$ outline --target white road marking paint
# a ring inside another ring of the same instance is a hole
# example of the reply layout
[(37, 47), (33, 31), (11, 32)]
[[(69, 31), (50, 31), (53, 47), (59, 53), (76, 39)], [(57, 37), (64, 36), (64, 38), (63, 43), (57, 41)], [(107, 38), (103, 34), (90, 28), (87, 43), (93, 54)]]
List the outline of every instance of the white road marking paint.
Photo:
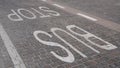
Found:
[[(53, 2), (52, 0), (46, 0), (45, 2), (48, 4), (52, 5), (53, 4), (57, 4), (61, 5), (65, 7), (65, 9), (62, 9), (65, 11), (69, 13), (75, 14), (78, 15), (80, 14), (76, 14), (78, 13), (82, 13), (82, 17), (84, 17), (93, 21), (94, 21), (94, 23), (101, 25), (110, 29), (114, 30), (118, 32), (120, 32), (120, 25), (112, 21), (106, 20), (102, 18), (89, 14), (80, 10), (75, 9), (62, 4), (62, 3)], [(81, 16), (81, 14), (79, 15)], [(83, 14), (84, 14), (84, 15), (83, 16)], [(90, 18), (90, 16), (91, 16), (91, 17)]]
[(48, 1), (46, 0), (41, 0), (44, 1)]
[(53, 4), (53, 5), (63, 9), (66, 8), (58, 4)]
[[(96, 45), (98, 47), (102, 49), (105, 49), (105, 50), (113, 50), (113, 49), (116, 49), (118, 47), (100, 38), (100, 37), (95, 36), (95, 35), (75, 25), (69, 25), (69, 26), (67, 26), (67, 29), (74, 34), (80, 36), (84, 37), (85, 39), (94, 45)], [(96, 38), (96, 39), (101, 41), (107, 44), (104, 44), (104, 45), (100, 45), (94, 42), (92, 40), (89, 39), (93, 37)], [(80, 33), (78, 33), (72, 30), (72, 28), (76, 28), (86, 33), (86, 34), (80, 34)], [(88, 45), (89, 46), (89, 45)], [(89, 48), (90, 48), (90, 47)]]
[[(13, 9), (11, 9), (12, 13), (9, 14), (7, 15), (8, 17), (11, 21), (24, 21), (24, 17), (25, 19), (35, 19), (38, 18), (38, 15), (39, 15), (39, 18), (46, 18), (46, 17), (60, 16), (60, 13), (56, 11), (52, 10), (49, 8), (44, 6), (39, 6), (38, 9), (35, 9), (35, 8), (26, 9), (26, 8), (19, 8), (19, 9), (16, 9), (17, 11), (14, 10)], [(42, 10), (43, 12), (39, 11)], [(32, 9), (33, 11), (30, 10)], [(28, 13), (26, 14), (26, 13)], [(45, 13), (44, 12), (45, 12)], [(36, 14), (37, 13), (37, 14)], [(28, 15), (29, 14), (29, 15)]]
[(77, 49), (72, 45), (68, 42), (58, 35), (55, 31), (58, 31), (56, 30), (64, 32), (75, 39), (79, 41), (76, 37), (71, 34), (60, 28), (52, 28), (51, 31), (53, 34), (66, 44), (70, 47), (80, 55), (85, 58), (88, 58), (86, 55)]
[(2, 39), (7, 50), (11, 58), (15, 68), (26, 68), (25, 63), (24, 65), (23, 61), (17, 51), (15, 47), (10, 39), (8, 35), (1, 24), (0, 25), (0, 35)]
[(51, 53), (57, 58), (62, 61), (66, 62), (71, 63), (75, 61), (75, 58), (71, 52), (66, 48), (60, 44), (55, 42), (45, 41), (39, 38), (38, 35), (39, 34), (44, 34), (50, 37), (51, 39), (52, 37), (53, 36), (44, 31), (38, 30), (40, 31), (35, 31), (33, 34), (37, 40), (43, 44), (54, 47), (54, 46), (57, 47), (61, 48), (67, 52), (68, 56), (64, 57), (60, 56), (56, 53), (53, 51), (49, 52)]
[(40, 14), (40, 18), (51, 17), (50, 15), (45, 15), (37, 10), (33, 8), (31, 8), (31, 9)]
[[(32, 12), (26, 9), (22, 8), (21, 8), (17, 10), (19, 14), (25, 18), (30, 19), (36, 19), (37, 18), (36, 15)], [(27, 16), (22, 13), (21, 11), (22, 11), (26, 12), (32, 15), (32, 17)]]
[(87, 44), (73, 35), (68, 32), (65, 31), (65, 30), (58, 28), (52, 28), (51, 30), (55, 36), (56, 36), (68, 45), (74, 50), (84, 57), (87, 57), (81, 53), (83, 52), (80, 52), (76, 49), (69, 43), (66, 41), (56, 33), (54, 32), (58, 30), (59, 31), (65, 32), (67, 34), (75, 39), (83, 44), (87, 47), (91, 49), (97, 53), (101, 53), (99, 51), (92, 47)]
[[(57, 35), (56, 31), (60, 31), (65, 33), (70, 36), (74, 39), (83, 44), (87, 47), (94, 51), (94, 52), (99, 53), (100, 53), (100, 51), (96, 49), (92, 46), (91, 46), (82, 40), (76, 37), (75, 35), (82, 37), (87, 41), (92, 44), (102, 49), (108, 50), (112, 50), (117, 48), (118, 47), (104, 40), (99, 37), (98, 37), (91, 33), (75, 25), (69, 25), (65, 27), (67, 28), (65, 29), (67, 29), (71, 32), (67, 32), (66, 30), (60, 28), (54, 27), (49, 30), (56, 36), (56, 37), (62, 41), (76, 52), (84, 58), (88, 58), (88, 56), (84, 54), (84, 53), (80, 51), (75, 47), (73, 47), (75, 46), (71, 44), (58, 34)], [(41, 43), (49, 46), (55, 46), (59, 47), (63, 49), (67, 52), (68, 56), (64, 57), (62, 57), (57, 54), (53, 51), (49, 52), (51, 53), (57, 58), (62, 61), (69, 63), (71, 63), (75, 61), (75, 58), (73, 54), (71, 53), (73, 52), (71, 52), (66, 48), (60, 44), (58, 43), (49, 41), (45, 41), (39, 38), (38, 35), (39, 34), (43, 34), (51, 38), (53, 38), (51, 37), (53, 36), (48, 33), (44, 31), (38, 30), (33, 33), (33, 34), (36, 39), (37, 40)], [(97, 43), (89, 38), (95, 38), (95, 39), (100, 41), (106, 44), (103, 44), (105, 45)], [(71, 29), (76, 28), (83, 32), (85, 33), (83, 34), (79, 33)]]
[[(14, 11), (16, 10), (11, 9), (12, 13), (10, 14), (8, 14), (8, 18), (12, 21), (23, 21), (23, 19), (20, 15), (16, 14), (18, 13)], [(16, 16), (16, 18), (13, 18), (13, 16)]]
[(77, 13), (77, 15), (81, 16), (88, 19), (93, 21), (97, 21), (98, 20), (94, 18), (86, 15), (85, 14)]

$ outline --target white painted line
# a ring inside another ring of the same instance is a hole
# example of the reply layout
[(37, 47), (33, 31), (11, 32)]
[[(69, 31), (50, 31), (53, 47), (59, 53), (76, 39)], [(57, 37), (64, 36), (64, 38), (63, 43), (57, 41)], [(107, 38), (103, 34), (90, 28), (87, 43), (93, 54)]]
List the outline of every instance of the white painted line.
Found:
[(17, 51), (15, 47), (9, 37), (7, 33), (4, 29), (2, 25), (0, 23), (0, 35), (2, 39), (7, 50), (11, 58), (14, 65), (14, 68), (26, 68), (26, 67), (23, 61)]
[(53, 4), (53, 5), (63, 9), (66, 8), (58, 4)]
[(94, 18), (86, 15), (85, 14), (77, 13), (77, 15), (81, 16), (88, 19), (93, 21), (97, 21), (98, 20)]
[(44, 1), (48, 1), (46, 0), (41, 0)]

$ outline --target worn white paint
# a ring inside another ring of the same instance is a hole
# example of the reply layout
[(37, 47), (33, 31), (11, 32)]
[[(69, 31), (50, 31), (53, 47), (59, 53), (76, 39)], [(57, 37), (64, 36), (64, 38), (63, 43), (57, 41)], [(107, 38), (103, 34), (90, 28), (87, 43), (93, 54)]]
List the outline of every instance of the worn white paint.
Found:
[(40, 14), (40, 18), (51, 17), (50, 15), (46, 15), (40, 12), (34, 8), (30, 8), (33, 10), (39, 14)]
[[(60, 16), (60, 13), (56, 11), (50, 9), (50, 8), (44, 6), (40, 6), (39, 5), (38, 10), (34, 8), (30, 8), (29, 10), (24, 8), (20, 8), (16, 9), (16, 13), (15, 10), (12, 9), (12, 11), (11, 9), (12, 13), (8, 14), (8, 18), (12, 21), (22, 21), (25, 19), (23, 18), (30, 19), (36, 19), (39, 14), (39, 18), (43, 18), (56, 16)], [(25, 13), (26, 13), (26, 14), (25, 15)], [(28, 14), (30, 15), (27, 15)]]
[(79, 41), (76, 37), (71, 34), (60, 28), (51, 28), (52, 33), (62, 41), (70, 47), (75, 51), (83, 57), (86, 58), (88, 57), (83, 53), (77, 49), (72, 45), (66, 41), (55, 32), (57, 31), (61, 31), (69, 35)]
[[(32, 12), (28, 10), (23, 8), (20, 8), (17, 10), (19, 14), (25, 18), (30, 19), (36, 19), (36, 15)], [(33, 16), (31, 17), (29, 17), (23, 14), (21, 11), (23, 11), (29, 13), (31, 15)]]
[(62, 61), (66, 62), (71, 63), (75, 61), (75, 59), (72, 53), (66, 48), (60, 44), (55, 42), (45, 41), (39, 38), (38, 35), (39, 34), (43, 34), (49, 36), (51, 39), (52, 37), (53, 36), (44, 31), (42, 31), (38, 30), (40, 31), (35, 31), (33, 34), (37, 40), (43, 44), (50, 46), (58, 47), (66, 51), (68, 55), (69, 56), (65, 57), (60, 56), (53, 51), (49, 52), (51, 53), (57, 58)]
[(16, 13), (18, 12), (16, 12), (12, 9), (11, 8), (12, 13), (10, 14), (8, 14), (8, 18), (12, 21), (23, 21), (22, 17), (21, 16)]
[[(93, 34), (92, 34), (89, 32), (75, 25), (68, 25), (67, 28), (69, 31), (76, 35), (84, 37), (86, 40), (93, 44), (102, 49), (108, 50), (112, 50), (117, 48), (118, 47), (104, 40), (99, 37), (98, 37)], [(105, 43), (107, 44), (105, 45), (100, 45), (94, 42), (89, 39), (91, 37), (93, 37)], [(80, 30), (81, 30), (87, 34), (81, 34), (76, 32), (72, 30), (72, 28), (76, 28)]]
[(51, 4), (58, 7), (64, 9), (65, 7), (58, 4)]
[(8, 35), (1, 24), (0, 25), (0, 35), (2, 39), (7, 50), (10, 56), (15, 68), (26, 68), (26, 67), (22, 59), (18, 53), (15, 47), (10, 39)]
[(41, 0), (44, 1), (48, 1), (46, 0)]
[[(79, 39), (75, 36), (74, 35), (80, 36), (85, 38), (86, 40), (94, 45), (95, 45), (100, 48), (103, 49), (108, 50), (112, 50), (117, 48), (118, 47), (114, 45), (98, 37), (93, 34), (92, 34), (89, 32), (75, 25), (69, 25), (65, 27), (72, 33), (70, 33), (60, 28), (58, 28), (54, 27), (50, 29), (53, 34), (62, 41), (66, 44), (76, 52), (84, 58), (85, 58), (89, 57), (87, 56), (83, 53), (77, 49), (72, 45), (64, 39), (59, 35), (55, 32), (58, 31), (60, 31), (65, 33), (70, 36), (74, 39), (75, 39), (86, 46), (87, 47), (94, 51), (94, 52), (99, 53), (101, 53), (99, 51), (94, 48), (83, 41)], [(44, 31), (38, 30), (40, 31), (36, 31), (33, 33), (36, 39), (43, 44), (51, 46), (55, 46), (59, 47), (63, 49), (67, 52), (68, 56), (66, 57), (62, 57), (58, 55), (53, 51), (49, 52), (51, 53), (57, 58), (62, 61), (70, 63), (74, 62), (74, 60), (75, 60), (73, 55), (70, 51), (60, 44), (55, 42), (46, 41), (42, 40), (38, 37), (38, 34), (43, 34), (49, 36), (51, 39), (52, 37), (53, 36), (48, 33)], [(106, 45), (102, 45), (98, 44), (88, 38), (90, 38), (93, 37), (105, 43), (106, 43)], [(84, 34), (81, 34), (76, 32), (72, 30), (72, 28), (76, 28), (79, 29), (79, 30), (84, 32)]]
[(77, 13), (77, 15), (81, 16), (92, 21), (96, 21), (98, 20), (94, 18), (87, 15), (81, 13)]
[(49, 15), (54, 16), (60, 16), (60, 13), (56, 11), (52, 10), (49, 8), (44, 6), (40, 6), (39, 9), (45, 11), (43, 12), (47, 12)]

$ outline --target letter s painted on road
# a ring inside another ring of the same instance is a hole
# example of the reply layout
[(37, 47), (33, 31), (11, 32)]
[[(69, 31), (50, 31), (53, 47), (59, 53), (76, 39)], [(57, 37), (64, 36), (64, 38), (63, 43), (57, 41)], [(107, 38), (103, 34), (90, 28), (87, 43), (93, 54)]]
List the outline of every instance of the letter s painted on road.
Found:
[(50, 46), (54, 46), (59, 47), (63, 49), (67, 52), (68, 56), (67, 57), (63, 57), (58, 55), (53, 51), (50, 52), (57, 58), (62, 61), (70, 63), (74, 62), (75, 59), (73, 55), (70, 51), (60, 44), (55, 42), (51, 42), (42, 40), (38, 37), (38, 34), (43, 34), (49, 36), (51, 38), (53, 36), (44, 31), (38, 30), (40, 31), (36, 31), (33, 33), (36, 39), (43, 44)]

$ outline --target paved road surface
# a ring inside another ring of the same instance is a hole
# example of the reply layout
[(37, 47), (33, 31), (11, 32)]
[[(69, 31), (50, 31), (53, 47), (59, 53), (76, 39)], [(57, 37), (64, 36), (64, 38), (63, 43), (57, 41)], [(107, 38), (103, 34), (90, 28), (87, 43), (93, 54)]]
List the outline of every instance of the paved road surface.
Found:
[(119, 0), (113, 1), (115, 0), (98, 0), (100, 1), (96, 0), (73, 0), (75, 1), (71, 0), (53, 0), (56, 2), (62, 3), (74, 8), (84, 11), (89, 13), (100, 17), (103, 18), (113, 21), (117, 23), (120, 23), (119, 21), (120, 21), (119, 17), (120, 19), (120, 10), (119, 12), (120, 8), (120, 1)]
[[(105, 5), (101, 6), (101, 5), (107, 2), (113, 3), (117, 3), (116, 6), (119, 6), (119, 3), (112, 1), (104, 0), (105, 2), (100, 1), (102, 2), (96, 1), (97, 2), (91, 1), (91, 2), (86, 0), (85, 2), (90, 2), (85, 6), (79, 6), (84, 4), (83, 0), (76, 0), (72, 1), (62, 0), (61, 1), (55, 0), (27, 0), (29, 1), (21, 0), (1, 0), (0, 3), (0, 57), (0, 68), (120, 68), (120, 33), (119, 16), (118, 12), (120, 11), (116, 10), (114, 12), (105, 11), (102, 7)], [(89, 5), (94, 4), (98, 5), (95, 3), (99, 3), (100, 6), (92, 7), (88, 9)], [(108, 12), (108, 15), (105, 14), (101, 12), (102, 9), (106, 13)], [(97, 12), (99, 11), (96, 7), (100, 7), (100, 11), (101, 13)], [(112, 12), (114, 16), (112, 19), (111, 14)], [(113, 7), (109, 8), (113, 10)], [(120, 7), (116, 7), (117, 10)]]

